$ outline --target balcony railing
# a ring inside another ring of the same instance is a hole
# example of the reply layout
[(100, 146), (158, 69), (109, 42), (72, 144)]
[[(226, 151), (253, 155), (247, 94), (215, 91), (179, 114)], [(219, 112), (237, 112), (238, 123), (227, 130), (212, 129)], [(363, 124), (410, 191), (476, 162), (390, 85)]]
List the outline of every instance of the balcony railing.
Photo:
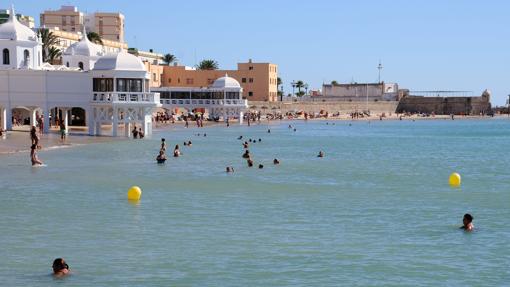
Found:
[(94, 92), (92, 102), (97, 103), (130, 103), (134, 104), (145, 103), (152, 103), (156, 104), (160, 103), (160, 93), (142, 92), (137, 93), (115, 92)]
[(247, 100), (243, 99), (227, 99), (211, 100), (207, 100), (199, 99), (201, 100), (181, 99), (161, 99), (160, 102), (161, 104), (172, 105), (209, 105), (232, 106), (247, 106)]

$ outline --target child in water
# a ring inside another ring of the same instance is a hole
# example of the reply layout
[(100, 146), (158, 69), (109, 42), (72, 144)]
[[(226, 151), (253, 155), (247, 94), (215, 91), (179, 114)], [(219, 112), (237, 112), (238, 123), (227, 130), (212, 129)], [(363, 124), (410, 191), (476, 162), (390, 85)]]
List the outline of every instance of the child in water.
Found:
[(54, 260), (52, 267), (53, 271), (53, 275), (56, 277), (62, 277), (69, 274), (69, 266), (65, 261), (63, 258), (58, 258)]

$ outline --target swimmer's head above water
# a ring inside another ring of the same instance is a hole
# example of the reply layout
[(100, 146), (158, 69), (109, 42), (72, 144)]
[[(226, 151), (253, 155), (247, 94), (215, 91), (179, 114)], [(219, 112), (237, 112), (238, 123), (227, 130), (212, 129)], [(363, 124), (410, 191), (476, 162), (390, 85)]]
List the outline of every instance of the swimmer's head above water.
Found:
[(56, 276), (63, 276), (68, 274), (70, 269), (68, 264), (67, 264), (63, 258), (58, 258), (53, 261), (52, 270), (53, 268), (53, 274)]

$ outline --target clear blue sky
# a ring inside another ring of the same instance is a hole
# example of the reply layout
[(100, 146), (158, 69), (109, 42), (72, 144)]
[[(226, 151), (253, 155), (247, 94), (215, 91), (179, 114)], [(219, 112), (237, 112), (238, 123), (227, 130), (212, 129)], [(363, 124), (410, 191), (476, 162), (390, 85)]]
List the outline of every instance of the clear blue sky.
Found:
[[(443, 89), (472, 90), (478, 96), (486, 87), (493, 92), (492, 103), (498, 105), (503, 105), (510, 91), (510, 1), (433, 0), (415, 1), (394, 0), (350, 1), (317, 0), (313, 1), (269, 0), (238, 1), (232, 0), (199, 1), (195, 0), (178, 1), (150, 0), (140, 1), (56, 0), (31, 1), (13, 1), (18, 13), (34, 16), (38, 24), (40, 12), (46, 9), (58, 9), (61, 4), (75, 5), (84, 12), (105, 11), (119, 11), (126, 16), (126, 39), (131, 47), (146, 49), (152, 48), (158, 52), (175, 54), (182, 64), (191, 65), (204, 58), (218, 60), (220, 68), (233, 69), (237, 62), (251, 58), (255, 61), (275, 63), (279, 65), (281, 77), (285, 84), (286, 93), (290, 91), (289, 81), (302, 79), (314, 88), (320, 88), (323, 82), (377, 81), (377, 61), (383, 62), (382, 79), (387, 82), (398, 82), (400, 87), (415, 90)], [(1, 1), (0, 6), (9, 6), (11, 2)]]

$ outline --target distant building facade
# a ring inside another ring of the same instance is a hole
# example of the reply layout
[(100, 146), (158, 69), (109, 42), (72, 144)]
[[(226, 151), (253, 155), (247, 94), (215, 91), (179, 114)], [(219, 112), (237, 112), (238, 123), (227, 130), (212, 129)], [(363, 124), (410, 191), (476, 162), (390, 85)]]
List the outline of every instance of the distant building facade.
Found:
[(379, 83), (357, 83), (341, 84), (335, 83), (327, 84), (323, 84), (322, 95), (317, 96), (327, 100), (350, 101), (397, 101), (399, 98), (399, 91), (398, 84), (394, 83), (386, 83), (383, 82)]
[(222, 77), (226, 74), (239, 82), (243, 90), (243, 97), (251, 101), (269, 101), (273, 102), (278, 100), (277, 91), (278, 65), (270, 63), (255, 63), (250, 60), (246, 63), (238, 63), (237, 70), (199, 70), (184, 66), (163, 66), (163, 72), (161, 82), (161, 87), (207, 87), (213, 84), (216, 79)]
[[(19, 22), (24, 25), (32, 29), (33, 28), (35, 27), (35, 22), (33, 17), (20, 14), (16, 14), (16, 17)], [(0, 9), (0, 24), (2, 24), (8, 21), (10, 14), (10, 10), (6, 9)]]
[(154, 65), (158, 65), (163, 64), (163, 54), (159, 53), (155, 53), (151, 48), (149, 51), (144, 51), (129, 47), (131, 48), (128, 49), (128, 53), (132, 54), (138, 57), (144, 62), (149, 62), (153, 64)]
[(63, 5), (59, 10), (45, 10), (40, 16), (40, 21), (41, 27), (58, 30), (66, 32), (81, 32), (85, 26), (87, 32), (97, 32), (103, 39), (124, 43), (124, 15), (120, 13), (115, 13), (97, 12), (90, 14), (85, 14), (79, 11), (76, 6), (67, 6)]
[[(81, 32), (69, 32), (60, 30), (57, 28), (49, 29), (50, 33), (51, 32), (58, 38), (55, 47), (63, 51), (64, 51), (68, 48), (75, 43), (79, 42), (82, 37), (83, 33)], [(115, 53), (123, 50), (127, 50), (128, 46), (127, 43), (102, 39), (103, 44), (102, 46), (105, 53)]]

